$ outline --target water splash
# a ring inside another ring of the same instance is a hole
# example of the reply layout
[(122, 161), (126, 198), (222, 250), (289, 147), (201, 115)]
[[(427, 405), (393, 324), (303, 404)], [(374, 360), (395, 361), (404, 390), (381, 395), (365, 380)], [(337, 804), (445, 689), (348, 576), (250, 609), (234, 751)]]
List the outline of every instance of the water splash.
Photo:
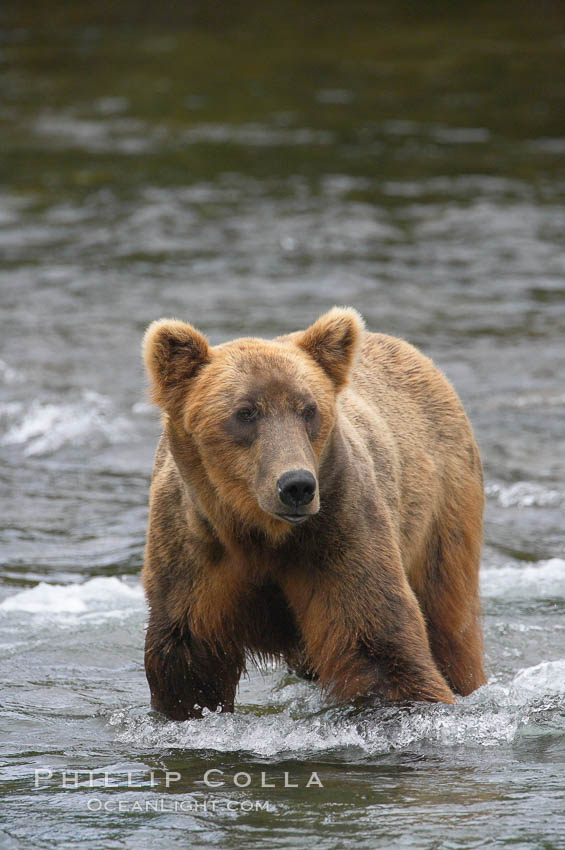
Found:
[(536, 600), (558, 598), (565, 598), (565, 560), (558, 558), (554, 558), (536, 563), (509, 564), (501, 567), (483, 568), (481, 572), (481, 593), (484, 598), (495, 598)]
[(125, 614), (144, 611), (143, 591), (139, 584), (129, 584), (125, 581), (116, 577), (97, 577), (80, 584), (57, 585), (41, 582), (32, 588), (24, 590), (7, 597), (0, 602), (0, 614), (16, 612), (39, 616), (66, 623), (76, 615), (86, 616), (93, 615), (96, 619), (112, 617), (121, 613)]
[(282, 685), (284, 673), (270, 676), (272, 686), (268, 706), (238, 706), (235, 714), (206, 713), (202, 719), (171, 723), (135, 708), (118, 709), (111, 714), (107, 723), (115, 728), (117, 741), (149, 749), (211, 749), (221, 752), (243, 751), (259, 756), (294, 755), (300, 757), (328, 752), (359, 750), (364, 756), (425, 748), (432, 743), (436, 747), (499, 747), (513, 742), (545, 700), (548, 708), (562, 710), (565, 705), (565, 659), (541, 664), (521, 671), (505, 686), (493, 681), (451, 707), (441, 704), (386, 705), (376, 702), (374, 706), (361, 708), (350, 705), (326, 706), (317, 686), (301, 683)]
[(559, 507), (565, 499), (565, 494), (553, 488), (548, 488), (534, 482), (520, 481), (508, 486), (492, 483), (486, 486), (485, 490), (487, 497), (495, 499), (503, 507)]
[(93, 391), (85, 391), (78, 402), (58, 403), (46, 403), (36, 399), (26, 411), (21, 405), (13, 406), (10, 412), (19, 415), (0, 440), (0, 445), (22, 445), (25, 456), (39, 456), (51, 454), (66, 445), (82, 446), (95, 441), (106, 443), (121, 442), (131, 438), (131, 425), (126, 419), (116, 414), (109, 399)]

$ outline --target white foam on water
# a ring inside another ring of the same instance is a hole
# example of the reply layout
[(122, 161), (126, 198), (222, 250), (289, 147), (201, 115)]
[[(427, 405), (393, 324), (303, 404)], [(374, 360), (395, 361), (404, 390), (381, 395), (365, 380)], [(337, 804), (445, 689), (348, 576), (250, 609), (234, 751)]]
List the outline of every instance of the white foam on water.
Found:
[(533, 698), (537, 700), (541, 697), (565, 695), (565, 659), (543, 662), (538, 665), (521, 670), (515, 677), (510, 688), (509, 697), (514, 701), (526, 702)]
[(334, 134), (326, 130), (316, 130), (308, 128), (280, 128), (258, 123), (250, 123), (245, 125), (221, 124), (201, 124), (183, 132), (182, 141), (186, 144), (191, 144), (203, 142), (240, 144), (254, 146), (291, 145), (324, 145), (331, 144), (334, 139)]
[(315, 98), (317, 102), (325, 104), (346, 104), (350, 103), (355, 99), (355, 95), (353, 91), (346, 89), (320, 89), (315, 94)]
[(565, 494), (554, 488), (548, 488), (534, 482), (522, 481), (507, 486), (491, 483), (484, 488), (487, 497), (494, 499), (503, 507), (559, 507), (565, 500)]
[(13, 401), (0, 403), (0, 427), (4, 430), (10, 427), (14, 420), (14, 419), (18, 417), (23, 409), (23, 405), (19, 402)]
[(521, 394), (513, 397), (511, 401), (506, 402), (510, 407), (527, 408), (546, 406), (560, 406), (565, 405), (565, 393), (559, 393), (549, 392), (547, 393), (531, 393)]
[(146, 401), (141, 400), (141, 401), (136, 402), (132, 405), (131, 409), (134, 414), (138, 415), (155, 414), (156, 410), (155, 406)]
[(363, 747), (363, 739), (353, 724), (347, 729), (334, 728), (331, 724), (315, 718), (294, 718), (288, 708), (275, 715), (270, 714), (259, 717), (239, 714), (223, 714), (211, 713), (199, 720), (173, 723), (163, 723), (150, 717), (132, 718), (127, 710), (121, 709), (114, 712), (109, 720), (110, 724), (119, 728), (117, 740), (127, 743), (134, 743), (138, 746), (152, 748), (213, 749), (220, 752), (244, 751), (263, 756), (270, 756), (281, 753), (308, 751), (326, 751), (346, 746)]
[(116, 577), (97, 577), (80, 584), (57, 585), (41, 582), (32, 588), (21, 591), (6, 598), (0, 603), (0, 615), (6, 615), (10, 612), (18, 612), (30, 615), (39, 616), (64, 623), (80, 620), (90, 619), (95, 620), (127, 615), (145, 610), (143, 591), (140, 584), (131, 585)]
[[(139, 707), (118, 709), (109, 716), (109, 726), (114, 727), (117, 740), (141, 748), (213, 749), (219, 752), (243, 751), (265, 757), (283, 754), (316, 754), (353, 748), (369, 755), (424, 748), (430, 745), (445, 747), (498, 747), (512, 742), (529, 721), (530, 714), (549, 700), (556, 699), (565, 706), (565, 659), (549, 661), (521, 670), (505, 684), (494, 680), (468, 697), (459, 699), (456, 706), (417, 704), (408, 707), (376, 704), (374, 708), (354, 711), (350, 705), (333, 705), (325, 700), (317, 685), (304, 682), (289, 682), (284, 671), (271, 665), (262, 677), (252, 672), (250, 680), (242, 680), (235, 714), (206, 713), (202, 719), (183, 722), (168, 722)], [(33, 617), (61, 628), (142, 614), (146, 611), (142, 587), (115, 577), (97, 577), (80, 584), (52, 585), (43, 582), (5, 598), (0, 604), (0, 616), (9, 627), (11, 617)], [(511, 569), (503, 583), (505, 589), (516, 583), (516, 573), (541, 570), (549, 580), (557, 571), (562, 582), (565, 563), (560, 558), (543, 564)], [(506, 573), (503, 568), (487, 570), (487, 574)]]
[(483, 143), (489, 140), (490, 136), (490, 132), (485, 128), (478, 127), (472, 128), (457, 128), (438, 125), (431, 128), (431, 135), (438, 141), (453, 144), (472, 144)]
[[(503, 683), (494, 680), (468, 697), (459, 699), (455, 706), (419, 704), (409, 706), (377, 705), (357, 711), (350, 705), (333, 705), (325, 700), (317, 685), (304, 682), (289, 682), (284, 671), (271, 665), (262, 677), (252, 672), (250, 679), (242, 681), (234, 715), (206, 712), (202, 719), (183, 722), (166, 722), (141, 707), (123, 708), (113, 712), (108, 721), (118, 741), (144, 749), (211, 749), (221, 752), (244, 751), (264, 757), (293, 754), (306, 755), (354, 749), (370, 755), (435, 747), (501, 747), (515, 741), (534, 713), (556, 701), (565, 711), (565, 659), (549, 661), (518, 671), (513, 678)], [(141, 586), (115, 577), (97, 577), (80, 584), (51, 585), (43, 582), (5, 598), (0, 604), (0, 617), (10, 629), (11, 617), (31, 617), (59, 628), (71, 628), (78, 624), (102, 622), (115, 618), (144, 615), (146, 609)], [(535, 565), (485, 570), (491, 594), (505, 594), (519, 586), (527, 589), (538, 585), (541, 575), (552, 590), (565, 584), (565, 560), (554, 559)]]
[(456, 706), (417, 704), (409, 706), (377, 706), (373, 709), (364, 709), (358, 716), (347, 706), (324, 707), (323, 699), (316, 685), (296, 684), (277, 690), (276, 678), (272, 676), (272, 699), (267, 710), (236, 705), (236, 714), (205, 713), (202, 719), (168, 723), (138, 709), (125, 708), (114, 711), (109, 718), (109, 725), (116, 728), (116, 736), (119, 741), (143, 748), (213, 750), (224, 752), (245, 751), (262, 757), (289, 754), (303, 755), (354, 748), (372, 755), (425, 747), (430, 744), (445, 747), (498, 747), (513, 742), (529, 720), (530, 713), (548, 700), (563, 696), (565, 705), (565, 659), (544, 663), (522, 670), (505, 686), (495, 683), (484, 686), (468, 697), (459, 699)]
[(17, 381), (18, 377), (20, 377), (18, 372), (3, 360), (0, 359), (0, 383), (13, 383)]
[(151, 130), (141, 121), (123, 116), (115, 111), (113, 115), (107, 112), (102, 120), (80, 118), (68, 113), (59, 113), (44, 111), (35, 121), (32, 126), (33, 131), (42, 137), (46, 143), (54, 147), (73, 147), (99, 153), (110, 151), (118, 151), (126, 154), (150, 151), (154, 144)]
[(114, 412), (110, 401), (98, 393), (86, 390), (79, 401), (66, 403), (47, 403), (35, 400), (27, 410), (22, 410), (21, 406), (13, 407), (10, 412), (19, 415), (1, 438), (0, 445), (22, 445), (25, 456), (38, 456), (52, 453), (66, 445), (84, 445), (96, 439), (112, 443), (121, 442), (131, 437), (131, 426), (125, 419)]
[(481, 569), (481, 593), (484, 598), (497, 598), (539, 600), (561, 597), (565, 600), (565, 560), (557, 557), (546, 561), (508, 565), (500, 567), (485, 568)]
[(565, 154), (565, 138), (561, 137), (543, 137), (529, 142), (530, 148), (534, 150), (552, 154), (561, 155)]

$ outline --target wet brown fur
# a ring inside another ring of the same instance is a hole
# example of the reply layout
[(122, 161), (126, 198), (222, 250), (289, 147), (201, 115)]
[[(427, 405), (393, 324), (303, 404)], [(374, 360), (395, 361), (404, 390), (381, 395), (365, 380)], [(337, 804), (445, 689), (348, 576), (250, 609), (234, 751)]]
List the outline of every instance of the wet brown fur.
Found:
[[(292, 667), (314, 676), (341, 700), (372, 692), (394, 700), (454, 701), (453, 693), (467, 694), (484, 683), (478, 575), (482, 530), (483, 496), (481, 462), (469, 423), (454, 389), (430, 360), (404, 341), (366, 332), (355, 310), (335, 308), (306, 330), (273, 340), (243, 339), (213, 347), (192, 326), (168, 319), (151, 324), (144, 341), (144, 355), (156, 403), (162, 408), (164, 431), (155, 459), (143, 580), (150, 608), (145, 659), (153, 706), (175, 720), (199, 716), (202, 708), (232, 710), (237, 686), (248, 652), (259, 658), (282, 657)], [(311, 469), (319, 486), (308, 521), (293, 526), (273, 515), (278, 475), (295, 468)], [(258, 410), (257, 423), (242, 424), (233, 413), (243, 403)], [(307, 420), (305, 410), (314, 402), (317, 414)]]

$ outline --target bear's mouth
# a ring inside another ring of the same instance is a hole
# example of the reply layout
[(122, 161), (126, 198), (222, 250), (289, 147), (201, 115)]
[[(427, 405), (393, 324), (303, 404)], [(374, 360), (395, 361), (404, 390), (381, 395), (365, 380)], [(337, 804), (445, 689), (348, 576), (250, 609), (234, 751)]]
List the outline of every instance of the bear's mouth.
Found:
[(278, 518), (282, 519), (286, 521), (294, 524), (303, 522), (309, 518), (311, 514), (277, 514)]

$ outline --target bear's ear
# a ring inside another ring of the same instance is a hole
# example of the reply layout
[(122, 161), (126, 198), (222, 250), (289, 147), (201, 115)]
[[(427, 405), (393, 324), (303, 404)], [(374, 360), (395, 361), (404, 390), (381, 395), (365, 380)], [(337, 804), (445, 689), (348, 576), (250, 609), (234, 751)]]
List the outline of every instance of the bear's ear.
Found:
[(355, 361), (364, 328), (364, 321), (360, 315), (355, 309), (334, 307), (303, 332), (296, 341), (297, 346), (309, 354), (324, 370), (332, 380), (337, 390), (341, 389), (347, 382), (352, 365)]
[(178, 408), (184, 398), (188, 383), (200, 367), (210, 360), (210, 347), (205, 337), (190, 325), (178, 320), (161, 319), (153, 322), (148, 328), (144, 336), (142, 347), (143, 359), (152, 384), (151, 397), (155, 404), (172, 413)]

